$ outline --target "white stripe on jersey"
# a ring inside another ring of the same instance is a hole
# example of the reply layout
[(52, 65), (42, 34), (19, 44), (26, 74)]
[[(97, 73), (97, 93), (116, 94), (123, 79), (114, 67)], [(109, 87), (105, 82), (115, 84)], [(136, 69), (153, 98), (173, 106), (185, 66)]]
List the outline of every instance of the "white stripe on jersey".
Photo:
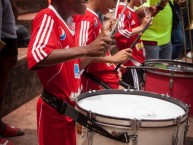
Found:
[(124, 29), (124, 20), (126, 16), (127, 15), (123, 15), (120, 19), (118, 26), (118, 30), (120, 34), (121, 34), (127, 38), (130, 38), (132, 33), (126, 29)]
[(60, 68), (58, 72), (53, 75), (47, 82), (47, 85), (60, 73), (63, 67), (63, 63), (62, 63)]
[(133, 78), (134, 88), (137, 88), (135, 89), (140, 90), (139, 82), (138, 77), (138, 75), (136, 69), (131, 69), (131, 71)]
[[(43, 59), (43, 58), (40, 53), (41, 53), (43, 52), (43, 53), (45, 57), (46, 55), (45, 51), (44, 53), (41, 48), (44, 46), (41, 46), (43, 42), (45, 34), (46, 34), (46, 31), (45, 30), (47, 30), (50, 23), (51, 18), (49, 15), (48, 19), (48, 23), (47, 21), (46, 26), (45, 28), (43, 34), (42, 32), (42, 36), (37, 44), (39, 45), (36, 47), (36, 49), (37, 53), (41, 60)], [(38, 48), (40, 48), (40, 52), (39, 52)]]
[(43, 49), (47, 44), (53, 25), (54, 22), (52, 18), (51, 20), (51, 17), (46, 14), (45, 14), (42, 22), (37, 34), (35, 41), (33, 45), (32, 52), (33, 56), (36, 61), (37, 62), (38, 62), (43, 59), (43, 58), (47, 56), (47, 55), (43, 50)]
[(79, 46), (85, 46), (88, 40), (88, 33), (90, 22), (86, 21), (82, 21), (81, 24), (80, 34), (79, 39)]
[(40, 131), (39, 130), (41, 125), (42, 115), (42, 110), (44, 103), (43, 101), (41, 104), (41, 108), (39, 114), (38, 126), (39, 126), (37, 131), (38, 137), (39, 139), (40, 133), (39, 135)]

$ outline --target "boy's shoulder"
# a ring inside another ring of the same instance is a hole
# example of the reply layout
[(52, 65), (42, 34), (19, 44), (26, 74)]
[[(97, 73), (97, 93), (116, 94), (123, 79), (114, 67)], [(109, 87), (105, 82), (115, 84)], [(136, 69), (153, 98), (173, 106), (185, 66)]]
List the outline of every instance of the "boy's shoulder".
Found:
[(54, 19), (56, 16), (56, 15), (53, 10), (50, 9), (50, 8), (47, 8), (43, 9), (37, 13), (34, 20), (37, 19), (38, 19), (42, 17), (47, 16), (48, 18), (48, 16)]
[(75, 22), (86, 21), (92, 22), (97, 21), (95, 20), (99, 17), (98, 16), (93, 14), (88, 11), (85, 11), (87, 12), (83, 15), (77, 15), (73, 16), (73, 18)]

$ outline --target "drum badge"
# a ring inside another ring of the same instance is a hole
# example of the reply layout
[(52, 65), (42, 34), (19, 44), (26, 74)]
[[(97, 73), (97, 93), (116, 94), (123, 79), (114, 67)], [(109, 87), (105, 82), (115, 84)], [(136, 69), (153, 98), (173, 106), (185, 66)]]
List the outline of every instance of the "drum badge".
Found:
[(82, 133), (82, 125), (78, 123), (76, 123), (77, 133), (77, 134), (81, 135)]
[(98, 25), (98, 21), (95, 17), (94, 19), (94, 27), (96, 28)]
[(129, 11), (127, 14), (127, 18), (130, 19), (131, 19), (131, 13)]
[(80, 76), (80, 72), (79, 65), (78, 64), (74, 64), (74, 72), (75, 78), (78, 78), (79, 80)]
[(65, 40), (66, 38), (66, 34), (64, 30), (60, 25), (58, 29), (59, 29), (60, 40)]

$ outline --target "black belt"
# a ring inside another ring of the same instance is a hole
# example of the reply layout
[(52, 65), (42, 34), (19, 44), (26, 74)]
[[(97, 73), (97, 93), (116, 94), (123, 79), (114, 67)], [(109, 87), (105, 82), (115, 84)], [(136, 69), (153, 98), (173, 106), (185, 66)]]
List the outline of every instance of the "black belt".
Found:
[(44, 90), (41, 97), (42, 97), (43, 101), (45, 102), (57, 110), (58, 110), (59, 113), (67, 116), (73, 119), (74, 121), (79, 123), (84, 126), (90, 130), (98, 133), (102, 135), (120, 142), (129, 143), (129, 139), (137, 136), (132, 135), (128, 136), (127, 132), (122, 133), (116, 136), (114, 136), (104, 129), (91, 119), (81, 113), (74, 108), (74, 107), (67, 103), (62, 100), (61, 100), (49, 93), (45, 90)]
[(157, 44), (157, 41), (148, 41), (144, 40), (142, 41), (144, 45), (148, 45), (157, 46), (158, 42)]

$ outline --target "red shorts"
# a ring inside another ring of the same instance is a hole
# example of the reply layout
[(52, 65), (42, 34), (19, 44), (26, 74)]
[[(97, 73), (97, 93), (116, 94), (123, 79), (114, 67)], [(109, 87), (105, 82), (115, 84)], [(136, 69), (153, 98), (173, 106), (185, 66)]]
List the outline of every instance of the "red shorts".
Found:
[(58, 113), (58, 111), (47, 104), (40, 98), (39, 99), (37, 105), (37, 115), (38, 139), (39, 145), (76, 145), (75, 125), (74, 121), (70, 118), (64, 115)]

